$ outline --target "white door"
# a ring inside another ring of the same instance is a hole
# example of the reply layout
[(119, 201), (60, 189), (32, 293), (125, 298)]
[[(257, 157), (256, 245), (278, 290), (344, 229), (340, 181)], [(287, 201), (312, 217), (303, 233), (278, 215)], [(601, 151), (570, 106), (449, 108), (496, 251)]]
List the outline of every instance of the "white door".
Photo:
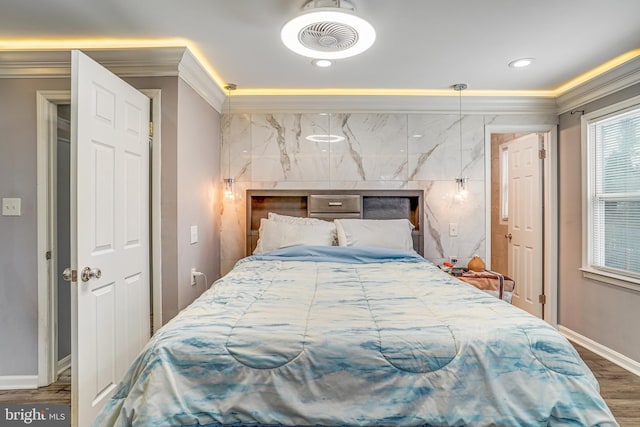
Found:
[(512, 301), (514, 305), (538, 317), (542, 317), (542, 305), (539, 301), (539, 296), (542, 292), (542, 208), (541, 161), (539, 157), (539, 134), (530, 134), (511, 141), (508, 146), (508, 183), (508, 230), (510, 238), (509, 249), (509, 274), (514, 280), (516, 285)]
[(149, 243), (149, 177), (149, 147), (148, 143), (149, 99), (79, 51), (72, 51), (72, 157), (71, 202), (71, 264), (77, 271), (77, 281), (72, 286), (72, 414), (73, 425), (87, 427), (112, 394), (128, 366), (148, 339), (150, 332)]

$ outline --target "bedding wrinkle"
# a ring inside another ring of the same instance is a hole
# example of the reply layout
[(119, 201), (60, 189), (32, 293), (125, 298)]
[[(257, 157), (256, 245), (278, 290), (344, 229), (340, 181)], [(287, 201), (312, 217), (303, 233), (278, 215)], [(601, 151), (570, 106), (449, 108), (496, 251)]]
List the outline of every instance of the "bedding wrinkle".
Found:
[(307, 271), (303, 273), (297, 272), (295, 265), (280, 265), (280, 269), (269, 271), (269, 283), (239, 317), (229, 334), (225, 347), (229, 353), (237, 362), (254, 369), (272, 369), (279, 368), (295, 360), (304, 352), (310, 311), (316, 296), (318, 277), (318, 267), (315, 268), (315, 277)]
[[(392, 275), (392, 282), (381, 293), (379, 283), (380, 267), (356, 267), (363, 294), (368, 305), (372, 320), (376, 326), (379, 338), (379, 350), (387, 362), (396, 369), (413, 373), (427, 373), (436, 371), (448, 365), (456, 356), (458, 352), (455, 336), (450, 328), (439, 320), (426, 301), (420, 299), (415, 293), (409, 295), (404, 288), (408, 280), (404, 268), (398, 268)], [(389, 299), (403, 302), (401, 310), (394, 309), (388, 305)]]

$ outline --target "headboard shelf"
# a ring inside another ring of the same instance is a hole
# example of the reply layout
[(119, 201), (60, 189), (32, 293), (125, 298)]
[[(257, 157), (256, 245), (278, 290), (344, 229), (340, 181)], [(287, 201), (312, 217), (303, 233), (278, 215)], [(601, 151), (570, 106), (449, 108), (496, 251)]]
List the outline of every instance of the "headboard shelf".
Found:
[(247, 190), (247, 206), (246, 255), (251, 254), (255, 248), (259, 235), (260, 219), (268, 217), (269, 212), (292, 216), (305, 217), (313, 217), (328, 220), (339, 218), (386, 219), (407, 219), (416, 227), (413, 231), (414, 249), (423, 256), (424, 229), (423, 224), (423, 190)]

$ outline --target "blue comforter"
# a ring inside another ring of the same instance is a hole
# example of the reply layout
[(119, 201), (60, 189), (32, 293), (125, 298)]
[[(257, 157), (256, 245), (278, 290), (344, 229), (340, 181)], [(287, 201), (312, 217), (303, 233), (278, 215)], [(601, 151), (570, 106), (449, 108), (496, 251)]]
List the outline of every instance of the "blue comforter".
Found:
[(451, 277), (414, 254), (377, 249), (297, 247), (246, 258), (155, 335), (129, 370), (114, 396), (93, 425), (100, 426), (212, 426), (229, 425), (490, 426), (545, 426), (549, 425), (598, 426), (617, 425), (599, 393), (596, 380), (567, 340), (548, 324)]

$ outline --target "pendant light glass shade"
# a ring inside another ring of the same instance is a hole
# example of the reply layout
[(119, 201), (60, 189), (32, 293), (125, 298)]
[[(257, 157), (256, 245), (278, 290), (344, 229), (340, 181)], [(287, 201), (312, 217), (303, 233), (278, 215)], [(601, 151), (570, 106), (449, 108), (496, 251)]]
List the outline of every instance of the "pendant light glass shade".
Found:
[(224, 179), (224, 197), (231, 200), (235, 199), (234, 185), (235, 179), (231, 177)]

